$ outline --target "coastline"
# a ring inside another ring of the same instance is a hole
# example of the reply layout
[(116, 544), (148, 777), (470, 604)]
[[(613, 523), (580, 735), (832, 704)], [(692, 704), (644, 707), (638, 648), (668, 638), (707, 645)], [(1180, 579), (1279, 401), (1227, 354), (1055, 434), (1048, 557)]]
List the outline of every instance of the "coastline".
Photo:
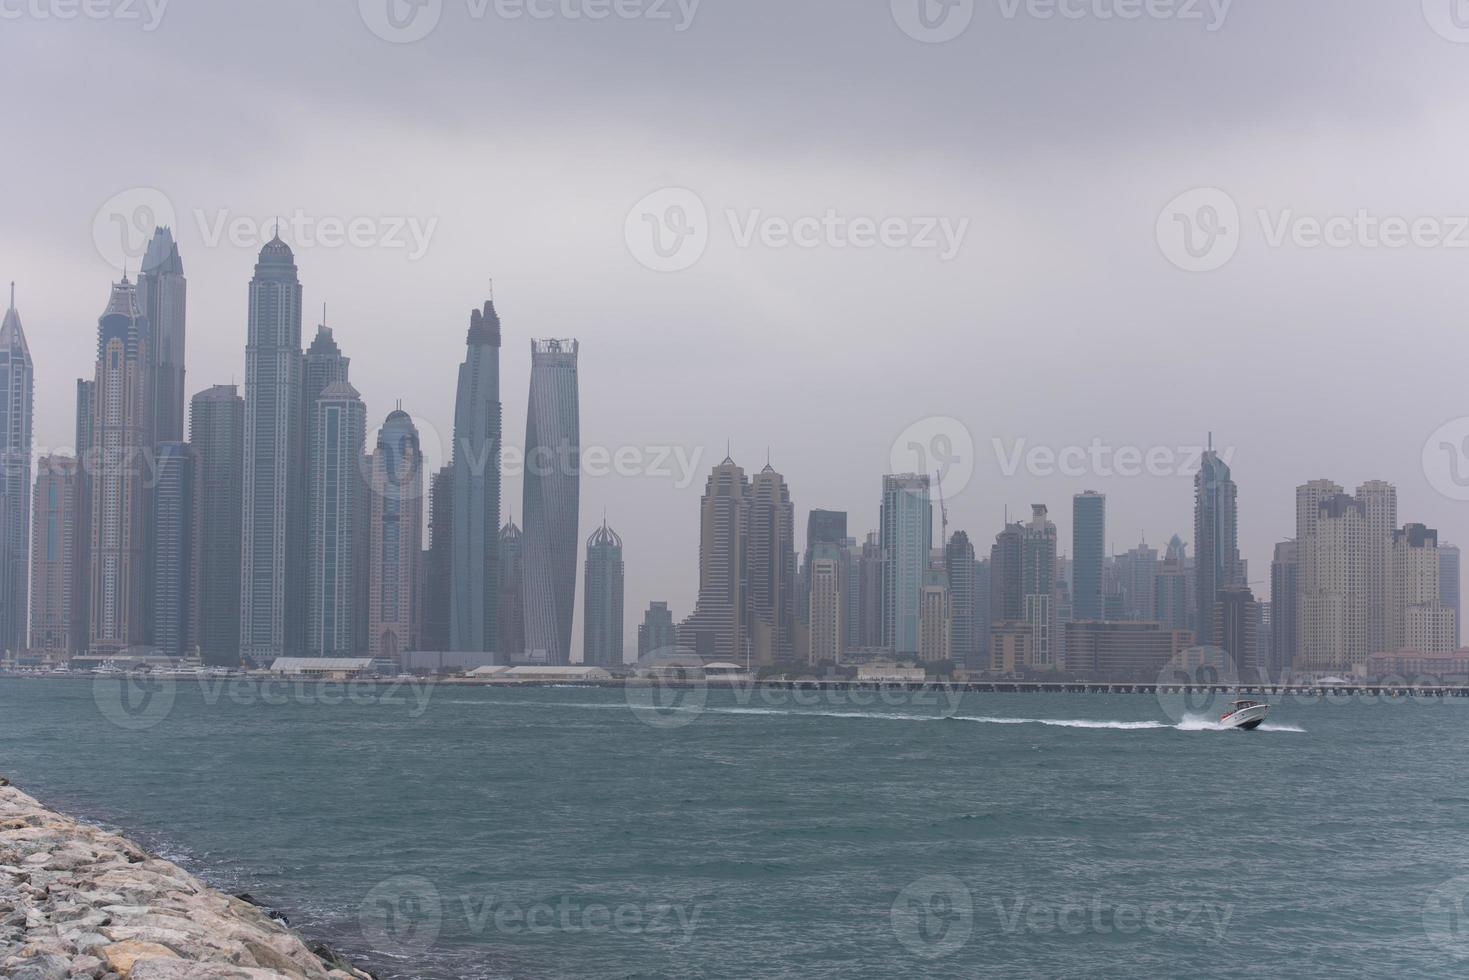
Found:
[(15, 980), (64, 980), (84, 977), (96, 980), (181, 980), (185, 978), (260, 980), (372, 980), (371, 974), (344, 961), (321, 943), (312, 945), (246, 896), (230, 896), (126, 838), (57, 812), (0, 778), (0, 949), (0, 973)]

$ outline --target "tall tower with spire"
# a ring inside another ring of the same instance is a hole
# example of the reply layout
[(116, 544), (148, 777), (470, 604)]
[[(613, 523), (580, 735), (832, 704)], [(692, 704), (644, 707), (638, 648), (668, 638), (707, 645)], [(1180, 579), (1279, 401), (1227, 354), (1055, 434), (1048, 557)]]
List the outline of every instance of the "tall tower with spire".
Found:
[(450, 621), (450, 644), (455, 651), (494, 652), (498, 641), (498, 547), (500, 530), (502, 410), (499, 386), (499, 360), (502, 327), (492, 299), (479, 310), (472, 311), (466, 342), (466, 357), (459, 369), (452, 454), (453, 482), (452, 524), (453, 528)]
[(118, 654), (144, 641), (144, 511), (142, 471), (139, 464), (144, 448), (145, 348), (149, 329), (138, 302), (136, 287), (125, 277), (112, 287), (109, 303), (99, 320), (98, 348), (92, 404), (91, 550), (90, 559), (90, 650), (100, 654)]
[(1212, 636), (1213, 609), (1220, 591), (1226, 587), (1244, 584), (1238, 547), (1237, 488), (1229, 467), (1213, 449), (1211, 433), (1208, 450), (1203, 454), (1200, 471), (1195, 479), (1196, 622), (1200, 643), (1217, 643), (1218, 639)]
[(169, 227), (157, 227), (143, 257), (137, 284), (139, 304), (149, 324), (145, 385), (148, 403), (146, 407), (146, 436), (151, 446), (184, 440), (185, 427), (185, 357), (187, 284), (178, 248)]
[(765, 665), (789, 662), (794, 657), (793, 633), (796, 560), (794, 546), (794, 509), (789, 489), (782, 475), (768, 462), (751, 482), (746, 531), (746, 574), (750, 612), (749, 627), (754, 663)]
[(249, 290), (249, 313), (246, 358), (241, 597), (241, 654), (259, 663), (304, 649), (306, 578), (303, 370), (301, 343), (301, 287), (292, 251), (277, 235), (261, 249)]
[(0, 328), (0, 472), (0, 549), (0, 645), (9, 652), (25, 648), (29, 570), (28, 563), (33, 425), (33, 365), (15, 303), (15, 290), (12, 282), (9, 305)]

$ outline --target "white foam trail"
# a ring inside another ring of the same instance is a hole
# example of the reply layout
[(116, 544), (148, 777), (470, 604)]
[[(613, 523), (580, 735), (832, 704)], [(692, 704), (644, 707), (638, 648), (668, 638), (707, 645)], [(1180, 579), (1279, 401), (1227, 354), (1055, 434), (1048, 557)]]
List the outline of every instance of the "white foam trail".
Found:
[[(1212, 731), (1229, 731), (1218, 722), (1205, 716), (1187, 716), (1175, 726), (1156, 721), (1123, 721), (1080, 719), (1049, 719), (1020, 717), (920, 715), (870, 711), (819, 711), (758, 707), (717, 707), (685, 705), (671, 705), (657, 709), (661, 711), (737, 715), (810, 717), (926, 722), (951, 720), (983, 724), (1008, 725), (1034, 725), (1078, 729), (1135, 731), (1168, 729), (1189, 732)], [(628, 710), (628, 705), (621, 703), (558, 702), (550, 705), (526, 701), (479, 700), (454, 700), (450, 704), (541, 708), (550, 707), (602, 710)], [(1291, 725), (1264, 723), (1255, 730), (1261, 732), (1304, 733), (1304, 729)]]

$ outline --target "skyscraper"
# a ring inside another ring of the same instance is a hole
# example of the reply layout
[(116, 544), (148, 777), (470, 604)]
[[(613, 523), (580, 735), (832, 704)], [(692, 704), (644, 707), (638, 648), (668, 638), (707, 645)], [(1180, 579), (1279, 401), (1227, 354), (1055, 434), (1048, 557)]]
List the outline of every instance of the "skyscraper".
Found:
[(454, 487), (452, 511), (453, 530), (451, 592), (451, 646), (455, 651), (494, 652), (500, 633), (497, 621), (500, 600), (498, 547), (500, 538), (502, 410), (499, 385), (501, 323), (492, 299), (471, 314), (466, 343), (466, 357), (458, 372), (452, 457)]
[(677, 636), (673, 616), (666, 602), (653, 601), (645, 612), (644, 619), (638, 630), (638, 654), (640, 658), (662, 651), (670, 651), (677, 646)]
[(1454, 649), (1462, 649), (1462, 610), (1460, 594), (1461, 559), (1460, 549), (1456, 545), (1441, 543), (1439, 547), (1440, 569), (1440, 604), (1454, 613), (1455, 620)]
[[(1211, 448), (1202, 455), (1200, 472), (1195, 476), (1195, 504), (1196, 618), (1201, 642), (1211, 632), (1214, 606), (1219, 590), (1230, 585), (1243, 584), (1238, 546), (1237, 505), (1237, 489), (1228, 466)], [(1208, 640), (1217, 644), (1217, 637)]]
[(975, 561), (974, 574), (973, 616), (974, 626), (974, 649), (978, 657), (970, 661), (973, 666), (987, 665), (990, 646), (991, 620), (991, 594), (992, 580), (991, 561), (987, 558)]
[(677, 628), (678, 644), (707, 661), (746, 662), (746, 625), (745, 549), (749, 486), (742, 469), (727, 456), (710, 474), (701, 503), (701, 522), (699, 588), (695, 609)]
[(249, 318), (246, 357), (241, 596), (241, 653), (255, 662), (267, 663), (276, 657), (303, 650), (305, 643), (306, 566), (303, 371), (301, 343), (301, 287), (292, 251), (277, 235), (261, 249), (249, 290)]
[(1058, 611), (1055, 606), (1057, 561), (1057, 532), (1055, 524), (1049, 520), (1047, 506), (1035, 503), (1032, 507), (1032, 519), (1022, 530), (1020, 564), (1021, 574), (1022, 618), (1031, 627), (1032, 665), (1042, 668), (1059, 666), (1057, 653)]
[(0, 325), (0, 649), (17, 653), (26, 646), (31, 504), (34, 369), (17, 309), (12, 282), (9, 306)]
[(932, 546), (933, 519), (929, 493), (931, 479), (926, 475), (900, 474), (884, 476), (880, 523), (880, 538), (883, 560), (882, 617), (882, 646), (897, 653), (915, 655), (919, 653), (922, 592)]
[(451, 649), (451, 587), (453, 572), (453, 501), (454, 483), (452, 466), (443, 466), (431, 479), (429, 493), (429, 542), (425, 556), (425, 586), (423, 600), (422, 645), (425, 650), (442, 651)]
[(75, 501), (72, 601), (71, 647), (73, 652), (84, 652), (89, 649), (91, 635), (92, 515), (94, 478), (98, 456), (95, 435), (95, 380), (77, 379), (75, 426), (75, 439), (78, 464), (77, 489)]
[(1244, 680), (1254, 680), (1258, 675), (1259, 664), (1258, 649), (1258, 606), (1248, 585), (1232, 585), (1220, 589), (1212, 613), (1211, 634), (1216, 637), (1216, 645), (1228, 652), (1234, 674)]
[(1406, 649), (1427, 653), (1447, 653), (1456, 649), (1456, 614), (1441, 603), (1441, 563), (1437, 531), (1420, 524), (1410, 524), (1393, 532), (1389, 560), (1389, 600), (1388, 634), (1384, 648), (1373, 652), (1395, 652)]
[(75, 457), (47, 455), (40, 458), (37, 471), (34, 496), (33, 544), (31, 554), (30, 649), (44, 653), (51, 660), (63, 659), (76, 650), (71, 635), (73, 589), (75, 578), (72, 564), (75, 552), (76, 497), (78, 482), (78, 461)]
[(1016, 622), (1022, 618), (1024, 605), (1021, 587), (1021, 561), (1023, 526), (1017, 523), (1007, 523), (1003, 531), (998, 534), (990, 553), (990, 617), (992, 628), (1003, 623)]
[(93, 408), (93, 426), (96, 451), (92, 486), (91, 611), (90, 649), (100, 654), (119, 654), (145, 639), (142, 604), (144, 569), (141, 461), (143, 457), (143, 347), (148, 327), (139, 307), (134, 285), (125, 278), (113, 287), (107, 307), (100, 318)]
[(379, 433), (371, 465), (371, 568), (369, 614), (369, 652), (374, 658), (398, 660), (401, 667), (403, 653), (418, 649), (417, 590), (422, 549), (422, 516), (424, 467), (418, 432), (410, 417), (400, 409), (389, 414)]
[(1191, 596), (1188, 558), (1185, 544), (1175, 534), (1170, 540), (1161, 563), (1155, 583), (1155, 605), (1156, 619), (1165, 631), (1191, 630), (1195, 618)]
[(1115, 560), (1123, 598), (1123, 619), (1134, 621), (1153, 621), (1157, 619), (1157, 578), (1159, 571), (1158, 552), (1144, 542)]
[(869, 532), (862, 545), (858, 560), (858, 603), (855, 613), (859, 622), (857, 647), (867, 649), (876, 649), (882, 647), (882, 590), (884, 565), (881, 545), (876, 532)]
[(926, 663), (935, 663), (954, 659), (951, 643), (952, 629), (952, 614), (951, 595), (943, 562), (935, 561), (924, 573), (920, 599), (918, 659)]
[(1300, 582), (1301, 595), (1299, 628), (1301, 635), (1298, 660), (1305, 670), (1343, 671), (1364, 663), (1369, 652), (1367, 644), (1367, 521), (1363, 503), (1350, 495), (1338, 494), (1318, 500), (1316, 519), (1310, 523), (1310, 532), (1299, 542), (1303, 548)]
[(550, 339), (531, 342), (532, 368), (528, 401), (523, 491), (526, 645), (531, 656), (557, 666), (569, 663), (577, 568), (580, 468), (578, 344), (575, 340)]
[(153, 552), (151, 557), (154, 645), (163, 656), (180, 657), (191, 654), (197, 642), (190, 634), (194, 564), (195, 457), (189, 444), (182, 442), (163, 442), (156, 447), (156, 477), (152, 494), (153, 514)]
[(583, 664), (605, 667), (622, 667), (623, 661), (624, 598), (623, 540), (609, 527), (605, 519), (602, 524), (588, 539), (586, 549), (584, 596), (585, 600)]
[(365, 442), (366, 410), (357, 390), (344, 379), (329, 381), (309, 407), (308, 454), (308, 628), (306, 648), (311, 656), (334, 657), (358, 655), (365, 647), (366, 610), (361, 607), (360, 579), (367, 567), (367, 543), (363, 540), (361, 514), (370, 504), (362, 465)]
[(497, 619), (498, 645), (495, 649), (504, 663), (510, 663), (525, 656), (526, 648), (525, 619), (523, 532), (511, 519), (500, 531), (498, 541)]
[(245, 405), (235, 385), (216, 385), (195, 395), (191, 401), (190, 442), (196, 457), (196, 531), (194, 600), (191, 633), (205, 664), (233, 667), (240, 664), (241, 616), (241, 559)]
[(1090, 490), (1073, 497), (1073, 558), (1072, 619), (1079, 621), (1099, 621), (1106, 618), (1103, 602), (1103, 567), (1106, 550), (1106, 496)]
[(827, 542), (819, 542), (811, 549), (811, 559), (807, 562), (809, 641), (807, 660), (809, 665), (824, 663), (840, 663), (845, 646), (845, 625), (847, 618), (847, 582), (849, 570), (838, 546)]
[(976, 564), (974, 549), (966, 532), (961, 530), (954, 533), (945, 547), (945, 566), (950, 596), (950, 621), (951, 625), (950, 650), (951, 658), (968, 662), (977, 652), (977, 627), (975, 622)]
[(768, 464), (751, 480), (746, 529), (746, 577), (750, 615), (748, 629), (752, 647), (753, 663), (765, 665), (790, 662), (794, 657), (793, 637), (795, 598), (794, 506), (784, 477)]
[(1396, 488), (1391, 484), (1378, 479), (1359, 485), (1356, 496), (1362, 504), (1366, 520), (1366, 553), (1365, 557), (1367, 646), (1369, 654), (1392, 650), (1389, 639), (1394, 603), (1392, 593), (1392, 561), (1394, 533), (1398, 528)]
[(1300, 550), (1295, 540), (1276, 543), (1271, 568), (1271, 600), (1272, 630), (1270, 662), (1266, 665), (1272, 679), (1281, 680), (1293, 666), (1297, 655), (1299, 575)]
[(181, 442), (184, 437), (186, 310), (187, 285), (178, 248), (168, 227), (157, 227), (143, 255), (137, 286), (139, 304), (149, 324), (145, 385), (148, 399), (145, 437), (151, 447), (166, 442)]

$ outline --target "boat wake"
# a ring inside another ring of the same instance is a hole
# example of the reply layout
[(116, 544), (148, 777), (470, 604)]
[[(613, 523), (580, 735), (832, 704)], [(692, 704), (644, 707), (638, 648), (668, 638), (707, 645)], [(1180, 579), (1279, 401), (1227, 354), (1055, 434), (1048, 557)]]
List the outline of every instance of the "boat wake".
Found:
[[(1205, 715), (1187, 715), (1177, 724), (1149, 720), (1127, 721), (1083, 719), (1062, 719), (934, 714), (923, 715), (907, 713), (857, 710), (810, 710), (749, 706), (717, 706), (686, 704), (657, 707), (659, 712), (743, 716), (769, 716), (803, 718), (859, 719), (910, 722), (938, 722), (947, 721), (994, 725), (1032, 725), (1076, 729), (1130, 731), (1171, 730), (1187, 732), (1220, 732), (1232, 730)], [(553, 707), (595, 710), (627, 710), (627, 704), (612, 702), (591, 703), (581, 702), (558, 702)], [(501, 700), (459, 700), (451, 704), (543, 708), (548, 706), (532, 702)], [(1256, 732), (1305, 733), (1304, 729), (1292, 725), (1267, 722), (1257, 727)]]

